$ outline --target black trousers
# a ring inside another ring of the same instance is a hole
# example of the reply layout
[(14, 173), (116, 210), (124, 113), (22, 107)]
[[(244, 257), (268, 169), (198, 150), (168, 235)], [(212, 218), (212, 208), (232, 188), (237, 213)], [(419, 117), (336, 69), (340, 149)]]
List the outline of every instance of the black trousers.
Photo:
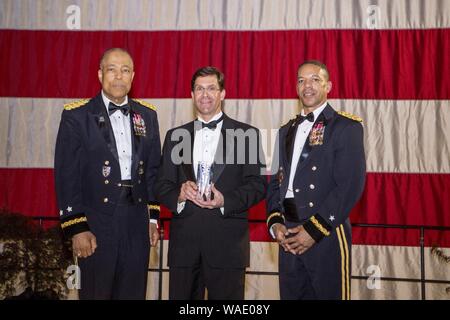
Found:
[(87, 258), (78, 259), (81, 273), (81, 288), (79, 292), (80, 299), (146, 299), (146, 294), (149, 254), (150, 249), (148, 216), (142, 206), (138, 207), (134, 205), (118, 205), (111, 219), (111, 223), (105, 228), (97, 227), (93, 232), (97, 239), (97, 248), (94, 254)]
[(205, 287), (207, 290), (207, 296), (208, 300), (244, 300), (245, 268), (229, 269), (231, 268), (212, 268), (205, 263), (200, 263), (192, 267), (170, 267), (169, 274), (169, 300), (203, 300), (205, 297)]
[(300, 256), (296, 256), (288, 252), (285, 252), (280, 246), (279, 257), (279, 276), (280, 298), (282, 300), (313, 300), (318, 299), (317, 295), (312, 283), (312, 274), (305, 266)]

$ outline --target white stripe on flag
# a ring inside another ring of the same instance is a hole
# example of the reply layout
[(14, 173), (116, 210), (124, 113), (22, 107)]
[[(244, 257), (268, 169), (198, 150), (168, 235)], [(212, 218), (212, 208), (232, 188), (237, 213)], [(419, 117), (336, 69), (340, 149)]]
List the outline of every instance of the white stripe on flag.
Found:
[(78, 26), (74, 19), (79, 17), (80, 30), (288, 30), (311, 29), (412, 29), (445, 28), (450, 25), (450, 2), (442, 0), (377, 0), (344, 1), (320, 0), (299, 1), (295, 0), (244, 1), (240, 0), (217, 1), (201, 0), (155, 0), (151, 1), (131, 0), (100, 0), (96, 1), (46, 0), (37, 1), (31, 0), (2, 0), (0, 4), (0, 29), (64, 30), (68, 30), (68, 26)]
[[(446, 133), (450, 132), (450, 100), (357, 100), (330, 100), (330, 104), (337, 110), (343, 110), (357, 115), (364, 120), (367, 170), (373, 172), (418, 173), (450, 173), (450, 163), (447, 156), (450, 149), (450, 136)], [(62, 105), (75, 99), (0, 98), (0, 167), (21, 168), (53, 168), (54, 145), (59, 124)], [(262, 130), (265, 138), (276, 134), (275, 130), (297, 114), (299, 109), (297, 100), (279, 99), (268, 100), (245, 99), (225, 100), (225, 111), (230, 117), (257, 127)], [(143, 99), (157, 106), (162, 141), (167, 130), (195, 119), (191, 99)], [(264, 144), (266, 156), (271, 157), (273, 141)]]

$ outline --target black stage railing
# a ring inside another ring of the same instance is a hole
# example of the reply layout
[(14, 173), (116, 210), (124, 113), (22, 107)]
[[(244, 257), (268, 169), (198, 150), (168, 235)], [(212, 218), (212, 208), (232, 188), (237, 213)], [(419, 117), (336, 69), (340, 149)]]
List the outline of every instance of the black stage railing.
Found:
[[(438, 280), (426, 279), (425, 274), (425, 233), (427, 230), (450, 231), (450, 227), (440, 226), (403, 225), (393, 224), (379, 224), (353, 223), (351, 227), (372, 228), (393, 229), (416, 230), (420, 231), (419, 232), (420, 262), (420, 279), (414, 278), (382, 277), (378, 278), (382, 281), (407, 282), (421, 282), (421, 299), (426, 300), (426, 283), (450, 284), (450, 280)], [(152, 272), (158, 272), (158, 299), (162, 300), (163, 273), (169, 271), (169, 269), (163, 267), (164, 240), (159, 242), (159, 264), (158, 268), (149, 268), (148, 270)], [(171, 218), (160, 218), (160, 240), (163, 240), (165, 231), (166, 224), (170, 222)], [(58, 217), (47, 217), (37, 216), (32, 219), (39, 221), (39, 225), (42, 227), (44, 221), (59, 221)], [(246, 271), (246, 274), (259, 275), (278, 275), (278, 272), (250, 271)], [(352, 275), (351, 279), (365, 280), (369, 279), (369, 276), (356, 276)], [(251, 219), (248, 223), (266, 223), (266, 221), (261, 219)]]

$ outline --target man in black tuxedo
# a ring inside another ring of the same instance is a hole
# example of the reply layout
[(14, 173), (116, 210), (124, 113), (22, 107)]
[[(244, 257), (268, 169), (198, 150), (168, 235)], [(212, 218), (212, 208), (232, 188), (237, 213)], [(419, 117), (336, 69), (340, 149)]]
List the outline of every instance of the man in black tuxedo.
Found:
[(118, 47), (106, 51), (102, 56), (98, 76), (102, 89), (100, 93), (92, 99), (65, 105), (57, 138), (55, 154), (55, 177), (57, 198), (60, 211), (62, 229), (67, 237), (72, 240), (73, 251), (78, 261), (81, 271), (81, 289), (79, 293), (80, 299), (145, 299), (150, 245), (155, 246), (158, 240), (157, 221), (159, 214), (159, 208), (153, 190), (160, 158), (160, 140), (157, 116), (153, 106), (146, 103), (129, 99), (127, 95), (130, 89), (134, 75), (133, 60), (128, 52)]
[[(196, 71), (191, 80), (191, 93), (198, 119), (167, 132), (163, 148), (163, 155), (155, 189), (158, 200), (168, 208), (173, 214), (170, 227), (170, 236), (168, 262), (170, 268), (169, 299), (203, 299), (207, 288), (209, 299), (244, 299), (245, 269), (249, 264), (249, 236), (247, 214), (248, 209), (264, 199), (266, 183), (261, 170), (263, 170), (259, 131), (255, 128), (227, 117), (222, 111), (222, 102), (225, 98), (224, 75), (215, 67), (205, 67)], [(210, 195), (203, 196), (205, 171), (212, 184)]]

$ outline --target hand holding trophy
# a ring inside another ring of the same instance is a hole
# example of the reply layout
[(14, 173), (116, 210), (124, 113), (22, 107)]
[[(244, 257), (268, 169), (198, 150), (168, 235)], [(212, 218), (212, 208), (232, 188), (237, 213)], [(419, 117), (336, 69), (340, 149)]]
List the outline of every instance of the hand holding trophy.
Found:
[(212, 198), (211, 190), (212, 172), (212, 166), (205, 162), (200, 162), (198, 163), (197, 174), (197, 199), (199, 200), (206, 201), (210, 201)]
[[(197, 179), (197, 196), (192, 201), (196, 204), (202, 208), (212, 209), (219, 208), (223, 208), (225, 200), (223, 195), (215, 186), (212, 182), (213, 178), (213, 174), (212, 165), (209, 165), (203, 162), (198, 164)], [(223, 214), (223, 209), (221, 209)]]

